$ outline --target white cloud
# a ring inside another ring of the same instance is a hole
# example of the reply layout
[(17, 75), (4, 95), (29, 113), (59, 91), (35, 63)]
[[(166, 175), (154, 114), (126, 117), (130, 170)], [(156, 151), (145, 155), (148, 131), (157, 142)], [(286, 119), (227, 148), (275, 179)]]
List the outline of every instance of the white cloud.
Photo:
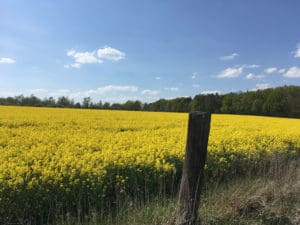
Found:
[(250, 74), (247, 74), (245, 78), (249, 80), (252, 79), (259, 79), (265, 77), (262, 75), (257, 75), (253, 73), (248, 73)]
[(81, 64), (79, 63), (74, 63), (72, 64), (66, 64), (65, 63), (64, 68), (77, 68), (77, 69), (81, 67)]
[(65, 68), (80, 68), (82, 64), (92, 64), (103, 63), (104, 60), (117, 61), (124, 58), (126, 54), (116, 49), (109, 47), (103, 47), (105, 48), (100, 48), (96, 51), (88, 52), (89, 51), (83, 52), (77, 52), (76, 50), (72, 49), (66, 52), (67, 56), (71, 57), (73, 58), (75, 62), (73, 63), (64, 65)]
[(294, 57), (297, 58), (299, 58), (300, 56), (300, 42), (297, 46), (297, 47), (296, 51), (292, 52), (294, 53)]
[(165, 90), (175, 92), (179, 90), (179, 88), (177, 87), (168, 87), (170, 88), (165, 88)]
[(256, 64), (255, 64), (252, 64), (248, 65), (244, 65), (245, 68), (251, 68), (249, 69), (254, 68), (258, 68), (261, 66)]
[(74, 63), (70, 64), (64, 65), (65, 68), (72, 68), (70, 67), (76, 68), (80, 68), (81, 66), (81, 64), (89, 64), (102, 63), (102, 60), (96, 58), (95, 50), (94, 52), (78, 52), (72, 49), (68, 51), (67, 52), (67, 56), (72, 57), (75, 61)]
[(202, 91), (201, 93), (202, 95), (215, 94), (220, 94), (221, 92), (217, 90), (208, 91), (210, 90), (206, 91)]
[(279, 68), (278, 73), (282, 74), (285, 73), (286, 70), (283, 68), (281, 69), (280, 70)]
[(270, 74), (277, 72), (278, 69), (275, 67), (268, 67), (270, 68), (266, 68), (264, 71), (265, 73)]
[(108, 46), (103, 48), (98, 49), (97, 53), (99, 58), (102, 59), (116, 61), (120, 60), (124, 58), (125, 58), (125, 53), (119, 50)]
[(161, 92), (158, 90), (151, 90), (148, 89), (144, 90), (140, 93), (143, 95), (157, 95)]
[(30, 90), (30, 93), (37, 94), (43, 93), (47, 93), (49, 91), (47, 89), (41, 88), (36, 88), (38, 89), (34, 89)]
[(237, 77), (242, 74), (243, 70), (243, 67), (236, 67), (238, 68), (231, 67), (233, 68), (228, 68), (220, 72), (217, 76), (217, 77), (222, 78), (233, 78)]
[(136, 95), (128, 95), (124, 94), (126, 95), (111, 96), (107, 97), (101, 97), (101, 99), (99, 99), (103, 102), (118, 103), (124, 103), (129, 100), (139, 100), (143, 102), (152, 102), (158, 100), (158, 96), (150, 95), (142, 95), (144, 96)]
[(246, 77), (246, 79), (251, 79), (255, 78), (255, 74), (251, 73), (249, 73)]
[(261, 90), (266, 89), (271, 87), (271, 85), (267, 83), (258, 83), (260, 84), (256, 84), (256, 89), (254, 90)]
[(14, 59), (5, 57), (1, 57), (3, 58), (0, 58), (0, 64), (12, 64), (16, 62)]
[(74, 63), (69, 66), (76, 68), (80, 68), (81, 64), (79, 63)]
[(76, 53), (76, 51), (72, 49), (67, 51), (67, 56), (74, 56)]
[(109, 98), (117, 98), (121, 97), (119, 95), (123, 93), (127, 93), (126, 94), (130, 93), (134, 93), (138, 91), (138, 87), (134, 86), (128, 86), (110, 85), (106, 85), (108, 86), (99, 87), (99, 88), (82, 91), (73, 92), (68, 95), (72, 98), (77, 98), (90, 97), (88, 96), (93, 97), (93, 96), (97, 98), (97, 96), (103, 98), (103, 97), (108, 98), (107, 95), (109, 95)]
[(145, 95), (148, 94), (146, 91), (144, 96), (138, 92), (139, 88), (136, 86), (124, 85), (107, 85), (100, 87), (94, 89), (86, 90), (55, 89), (50, 89), (40, 88), (28, 90), (24, 90), (19, 92), (3, 91), (0, 90), (0, 96), (6, 97), (10, 96), (14, 96), (23, 94), (26, 96), (33, 94), (40, 98), (48, 97), (52, 97), (57, 98), (61, 96), (65, 96), (76, 101), (81, 101), (85, 97), (92, 97), (93, 101), (97, 101), (102, 100), (102, 102), (109, 100), (109, 102), (124, 102), (128, 100), (133, 100), (138, 99), (142, 101), (149, 101), (156, 100), (157, 96), (153, 95)]
[(94, 90), (96, 94), (101, 94), (109, 92), (136, 92), (138, 91), (138, 87), (134, 86), (127, 86), (111, 85), (107, 85), (107, 86), (96, 88), (98, 89)]
[(192, 84), (192, 87), (195, 88), (199, 88), (201, 86), (198, 84)]
[(81, 66), (81, 64), (79, 63), (72, 63), (74, 64), (66, 65), (66, 68), (72, 67), (75, 68), (80, 68)]
[(86, 90), (82, 91), (73, 91), (66, 89), (59, 90), (55, 91), (48, 92), (48, 95), (51, 96), (55, 96), (55, 97), (64, 95), (73, 98), (79, 98), (91, 96), (96, 96), (108, 94), (113, 95), (111, 94), (126, 93), (133, 93), (138, 91), (138, 87), (134, 86), (130, 86), (112, 85), (109, 85), (105, 86), (99, 87), (95, 89)]
[(295, 66), (290, 68), (283, 74), (284, 77), (293, 78), (300, 78), (300, 68)]
[(99, 62), (95, 55), (95, 52), (77, 52), (74, 50), (69, 50), (66, 55), (74, 58), (76, 63), (84, 64), (93, 63), (97, 63)]
[(23, 91), (6, 91), (0, 90), (0, 97), (9, 97), (16, 96), (24, 94), (24, 93), (21, 92)]
[(59, 93), (63, 93), (64, 94), (71, 93), (71, 90), (67, 89), (60, 89), (56, 92)]
[(138, 100), (142, 100), (143, 102), (144, 98), (143, 101), (140, 96), (135, 96), (119, 95), (121, 96), (107, 97), (101, 98), (101, 100), (104, 104), (104, 102), (109, 102), (113, 104), (114, 103), (124, 103), (128, 101), (129, 100), (134, 100), (132, 101)]
[[(71, 90), (67, 89), (60, 89), (58, 90), (47, 90), (47, 92), (41, 93), (43, 92), (38, 92), (34, 93), (34, 94), (46, 96), (51, 97), (49, 96), (53, 97), (57, 97), (55, 98), (62, 96), (72, 97), (73, 98), (72, 94), (74, 93)], [(38, 90), (40, 89), (35, 89)]]
[(228, 60), (232, 60), (240, 54), (234, 53), (232, 53), (232, 54), (220, 57), (220, 60), (227, 61)]

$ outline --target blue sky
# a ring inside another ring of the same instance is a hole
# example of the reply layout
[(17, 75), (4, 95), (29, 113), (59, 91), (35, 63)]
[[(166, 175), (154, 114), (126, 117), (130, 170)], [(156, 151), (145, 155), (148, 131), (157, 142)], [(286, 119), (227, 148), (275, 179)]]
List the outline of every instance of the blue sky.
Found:
[(40, 97), (58, 96), (65, 95), (79, 101), (84, 97), (91, 96), (94, 101), (124, 102), (129, 99), (149, 102), (162, 98), (171, 98), (181, 96), (193, 96), (200, 93), (242, 91), (260, 89), (285, 85), (300, 85), (300, 31), (299, 27), (300, 17), (300, 1), (294, 0), (250, 0), (241, 1), (237, 0), (186, 1), (166, 0), (121, 0), (117, 1), (111, 0), (104, 1), (80, 0), (72, 1), (66, 0), (30, 1), (0, 0), (0, 96), (28, 95), (33, 94)]

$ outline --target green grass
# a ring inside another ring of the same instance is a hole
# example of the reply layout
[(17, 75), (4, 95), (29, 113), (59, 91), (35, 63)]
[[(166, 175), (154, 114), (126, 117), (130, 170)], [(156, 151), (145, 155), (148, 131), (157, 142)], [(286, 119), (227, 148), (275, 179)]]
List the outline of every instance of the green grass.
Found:
[[(201, 199), (200, 214), (203, 225), (253, 225), (281, 225), (300, 224), (300, 160), (290, 162), (281, 166), (270, 172), (266, 173), (262, 176), (237, 178), (229, 181), (218, 184), (210, 184), (204, 187)], [(73, 225), (78, 224), (101, 225), (175, 225), (176, 217), (177, 198), (160, 197), (143, 202), (136, 200), (127, 200), (119, 204), (116, 211), (109, 213), (94, 212), (79, 221), (75, 218), (67, 215), (61, 218), (56, 225)]]

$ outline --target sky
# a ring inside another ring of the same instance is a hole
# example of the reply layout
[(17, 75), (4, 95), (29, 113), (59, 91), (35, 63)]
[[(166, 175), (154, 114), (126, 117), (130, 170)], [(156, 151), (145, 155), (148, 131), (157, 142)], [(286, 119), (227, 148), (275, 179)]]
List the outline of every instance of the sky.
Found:
[(77, 101), (89, 96), (95, 101), (124, 102), (128, 100), (139, 100), (145, 102), (150, 102), (163, 98), (168, 99), (178, 97), (194, 96), (198, 94), (217, 93), (223, 94), (231, 92), (247, 91), (287, 85), (300, 85), (300, 0), (226, 0), (188, 0), (184, 1), (170, 0), (48, 0), (41, 1), (26, 0), (0, 0), (0, 96), (4, 97), (22, 94), (26, 96), (33, 94), (41, 98), (50, 97), (67, 96)]

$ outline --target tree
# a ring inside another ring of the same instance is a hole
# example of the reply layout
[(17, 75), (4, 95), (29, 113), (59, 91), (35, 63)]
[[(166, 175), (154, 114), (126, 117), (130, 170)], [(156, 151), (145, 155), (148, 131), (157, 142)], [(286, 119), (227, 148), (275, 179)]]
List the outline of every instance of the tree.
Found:
[(263, 107), (264, 101), (262, 100), (263, 99), (257, 98), (252, 102), (251, 109), (251, 113), (254, 114), (259, 115), (263, 113)]
[(56, 102), (54, 98), (52, 97), (48, 97), (50, 98), (45, 98), (42, 102), (43, 105), (49, 107), (55, 107), (56, 106)]
[[(271, 88), (263, 90), (249, 91), (242, 93), (231, 93), (223, 95), (213, 94), (201, 95), (203, 94), (196, 95), (193, 99), (190, 97), (180, 97), (168, 100), (163, 99), (150, 103), (142, 103), (139, 101), (133, 101), (129, 100), (123, 104), (111, 104), (107, 101), (103, 105), (101, 101), (97, 103), (93, 103), (91, 98), (87, 97), (83, 99), (82, 107), (86, 108), (109, 109), (141, 110), (148, 111), (162, 111), (177, 112), (200, 111), (215, 113), (250, 114), (261, 115), (300, 117), (300, 86), (282, 86), (284, 87)], [(14, 97), (4, 97), (0, 98), (0, 105), (11, 105), (34, 106), (59, 107), (72, 107), (81, 108), (81, 104), (77, 102), (75, 105), (74, 100), (62, 95), (56, 100), (52, 97), (41, 99), (33, 95), (27, 96), (19, 95)]]
[(71, 101), (68, 97), (64, 96), (62, 96), (58, 98), (57, 102), (57, 106), (60, 107), (69, 107), (73, 104), (71, 104)]
[(109, 109), (110, 107), (110, 103), (109, 102), (105, 102), (103, 105), (103, 109)]
[(113, 103), (110, 108), (111, 109), (117, 110), (121, 110), (122, 109), (122, 105), (119, 103)]
[(136, 111), (141, 110), (142, 106), (142, 103), (139, 101), (129, 101), (131, 100), (127, 101), (127, 102), (123, 104), (122, 108), (125, 110), (134, 110)]
[(83, 100), (82, 107), (85, 108), (90, 108), (92, 103), (91, 97), (85, 97)]
[(222, 113), (233, 113), (235, 112), (233, 107), (234, 101), (234, 96), (237, 94), (231, 93), (226, 95), (223, 98), (223, 100), (221, 110)]
[(95, 106), (95, 108), (100, 109), (104, 108), (103, 107), (102, 101), (100, 100)]

